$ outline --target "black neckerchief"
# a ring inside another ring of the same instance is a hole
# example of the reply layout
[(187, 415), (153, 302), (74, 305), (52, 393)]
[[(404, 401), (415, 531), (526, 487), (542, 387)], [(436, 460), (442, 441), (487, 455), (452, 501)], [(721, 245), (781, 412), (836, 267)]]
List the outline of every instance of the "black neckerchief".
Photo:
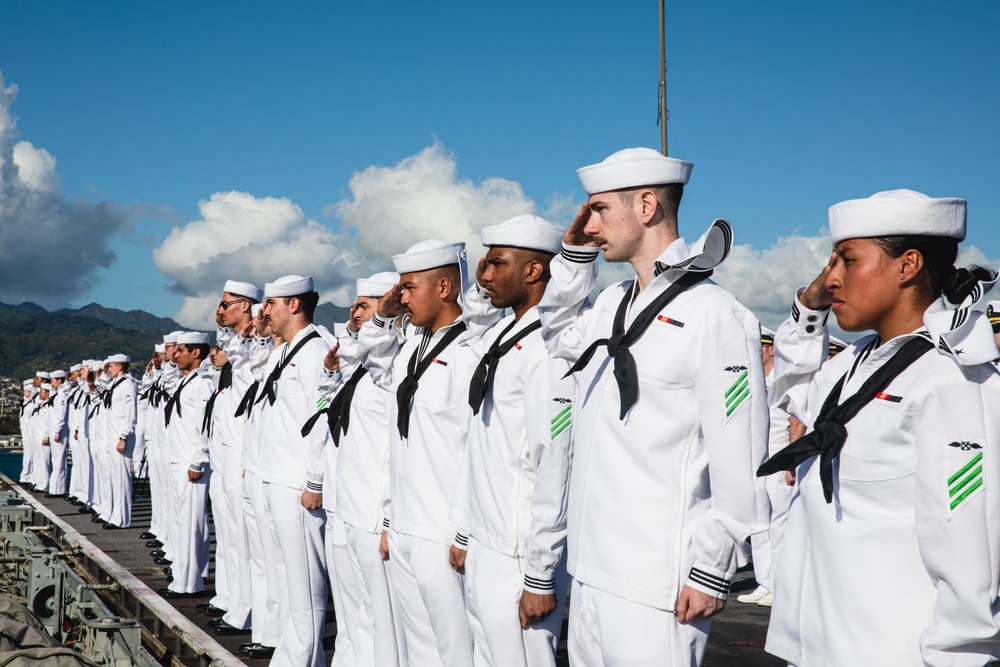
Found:
[(302, 437), (308, 436), (315, 424), (323, 414), (327, 415), (328, 426), (335, 445), (339, 447), (341, 434), (346, 435), (349, 425), (351, 404), (358, 384), (367, 373), (367, 369), (363, 366), (359, 366), (348, 381), (334, 397), (329, 406), (319, 411), (308, 420), (301, 430)]
[(104, 401), (108, 391), (106, 388), (105, 390), (101, 390), (98, 394), (96, 401), (92, 401), (94, 406), (90, 413), (89, 417), (92, 418), (99, 413), (104, 405)]
[(318, 330), (313, 330), (295, 345), (285, 357), (272, 371), (267, 378), (262, 391), (256, 402), (260, 402), (265, 398), (267, 398), (269, 405), (273, 405), (276, 399), (274, 386), (284, 370), (305, 344), (314, 339), (320, 337)]
[(221, 369), (219, 380), (218, 387), (211, 395), (207, 403), (202, 425), (202, 432), (210, 436), (212, 432), (212, 417), (216, 400), (220, 393), (232, 386), (232, 364), (227, 361)]
[(757, 476), (764, 476), (787, 470), (794, 470), (800, 463), (818, 455), (820, 459), (820, 476), (826, 501), (831, 504), (833, 492), (833, 461), (840, 453), (847, 439), (846, 424), (852, 419), (899, 375), (918, 359), (934, 348), (933, 344), (922, 335), (905, 342), (896, 353), (865, 381), (856, 393), (838, 405), (841, 392), (849, 373), (841, 377), (825, 400), (811, 432), (777, 453), (757, 469)]
[[(398, 432), (402, 438), (407, 438), (410, 414), (410, 405), (419, 385), (419, 380), (429, 366), (444, 349), (466, 330), (465, 322), (459, 322), (451, 327), (434, 348), (420, 359), (420, 349), (415, 350), (408, 363), (408, 373), (397, 389), (396, 396), (398, 409), (397, 422)], [(426, 340), (431, 340), (426, 332)]]
[(127, 376), (123, 376), (116, 381), (107, 391), (106, 395), (104, 397), (104, 407), (111, 409), (110, 408), (112, 404), (112, 395), (115, 389), (119, 386), (125, 381)]
[(478, 415), (485, 397), (491, 389), (499, 360), (511, 350), (518, 342), (531, 333), (541, 328), (541, 322), (537, 320), (518, 332), (508, 340), (501, 342), (504, 336), (519, 322), (515, 319), (498, 336), (480, 362), (475, 370), (470, 383), (469, 396), (469, 403), (474, 415)]
[(249, 417), (252, 411), (252, 408), (255, 403), (256, 394), (260, 386), (260, 382), (255, 380), (250, 385), (241, 400), (234, 415), (237, 418), (245, 414)]
[(660, 312), (677, 296), (690, 287), (712, 276), (712, 270), (703, 272), (687, 272), (657, 297), (638, 314), (626, 331), (625, 324), (627, 310), (634, 296), (631, 292), (625, 294), (618, 308), (613, 322), (611, 337), (595, 340), (581, 355), (564, 377), (579, 371), (587, 366), (599, 346), (607, 346), (609, 356), (614, 360), (614, 374), (619, 390), (621, 404), (620, 419), (623, 420), (630, 409), (637, 402), (639, 390), (637, 368), (629, 347), (638, 341)]
[[(182, 416), (180, 397), (182, 391), (192, 380), (189, 378), (182, 378), (178, 387), (168, 401), (165, 408), (165, 426), (168, 426), (171, 420), (172, 414), (175, 408), (178, 416)], [(192, 370), (187, 374), (192, 377), (197, 373), (197, 370)]]

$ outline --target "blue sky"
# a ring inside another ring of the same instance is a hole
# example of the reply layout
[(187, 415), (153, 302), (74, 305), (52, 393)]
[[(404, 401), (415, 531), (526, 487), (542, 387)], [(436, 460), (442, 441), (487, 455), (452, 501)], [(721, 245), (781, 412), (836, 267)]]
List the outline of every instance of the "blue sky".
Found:
[[(98, 3), (25, 1), (0, 3), (0, 71), (6, 86), (17, 86), (14, 142), (25, 140), (55, 157), (59, 195), (69, 203), (112, 201), (126, 222), (103, 236), (117, 260), (88, 270), (78, 288), (33, 298), (50, 306), (90, 303), (171, 315), (210, 301), (212, 293), (216, 274), (153, 258), (171, 230), (205, 218), (198, 204), (216, 193), (241, 192), (256, 198), (287, 198), (309, 220), (337, 235), (353, 224), (363, 231), (380, 198), (411, 192), (418, 235), (469, 230), (420, 199), (421, 189), (380, 191), (401, 161), (436, 150), (432, 168), (458, 167), (453, 181), (481, 194), (485, 178), (520, 184), (524, 197), (507, 194), (498, 205), (469, 215), (478, 221), (528, 200), (561, 223), (583, 197), (574, 170), (627, 146), (659, 146), (656, 116), (658, 34), (656, 2), (358, 3)], [(732, 220), (747, 262), (778, 262), (802, 240), (821, 236), (830, 204), (898, 187), (969, 199), (970, 241), (986, 258), (1000, 257), (1000, 191), (994, 157), (1000, 153), (1000, 2), (731, 2), (667, 3), (669, 152), (696, 164), (681, 210), (681, 231), (695, 238), (715, 216)], [(327, 297), (346, 303), (350, 269), (326, 277)], [(383, 177), (361, 193), (351, 187), (352, 175), (374, 166)], [(407, 224), (404, 196), (380, 216)], [(403, 248), (389, 226), (381, 228), (386, 256)], [(31, 291), (6, 281), (0, 300), (9, 302)], [(816, 270), (804, 267), (772, 277), (784, 285)], [(348, 225), (338, 212), (363, 197)], [(777, 312), (779, 295), (750, 305)], [(176, 239), (173, 251), (182, 253), (193, 236)], [(23, 241), (26, 256), (46, 249)], [(378, 261), (368, 252), (352, 268)], [(463, 188), (442, 189), (444, 198)]]

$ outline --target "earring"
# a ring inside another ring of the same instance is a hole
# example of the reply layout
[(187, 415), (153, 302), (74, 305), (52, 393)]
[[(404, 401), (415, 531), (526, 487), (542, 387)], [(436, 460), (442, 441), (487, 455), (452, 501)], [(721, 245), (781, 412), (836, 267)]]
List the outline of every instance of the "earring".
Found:
[(901, 274), (900, 276), (900, 280), (904, 280), (905, 279), (905, 275)]

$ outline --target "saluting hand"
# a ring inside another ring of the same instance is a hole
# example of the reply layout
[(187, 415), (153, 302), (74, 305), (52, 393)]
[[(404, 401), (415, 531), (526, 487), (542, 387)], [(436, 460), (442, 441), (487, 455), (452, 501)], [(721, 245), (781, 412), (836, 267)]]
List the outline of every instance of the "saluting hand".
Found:
[(339, 345), (336, 345), (329, 350), (324, 359), (324, 367), (329, 371), (339, 371), (340, 367), (340, 358), (337, 352), (339, 349)]
[(573, 246), (588, 246), (595, 247), (598, 245), (595, 237), (590, 235), (585, 232), (585, 228), (589, 221), (591, 214), (589, 203), (585, 203), (565, 233), (563, 241), (565, 244)]
[(802, 294), (800, 298), (803, 304), (808, 308), (812, 310), (821, 310), (831, 307), (833, 300), (833, 294), (825, 288), (825, 283), (829, 274), (836, 263), (837, 259), (836, 249), (831, 254), (828, 263)]
[(404, 312), (404, 309), (401, 300), (403, 291), (401, 285), (397, 283), (387, 292), (380, 298), (376, 313), (382, 318), (387, 320), (396, 318)]
[(239, 332), (240, 337), (247, 339), (255, 335), (255, 320), (251, 319)]

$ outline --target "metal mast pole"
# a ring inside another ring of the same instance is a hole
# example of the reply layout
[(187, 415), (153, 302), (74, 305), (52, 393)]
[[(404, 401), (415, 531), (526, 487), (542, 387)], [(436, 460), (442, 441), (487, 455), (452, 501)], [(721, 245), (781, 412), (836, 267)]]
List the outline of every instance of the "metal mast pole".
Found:
[(666, 157), (668, 154), (667, 123), (668, 117), (668, 113), (666, 105), (666, 85), (665, 78), (666, 68), (665, 45), (665, 0), (659, 0), (659, 23), (660, 37), (659, 64), (660, 70), (659, 93), (659, 109), (661, 144), (661, 151)]

